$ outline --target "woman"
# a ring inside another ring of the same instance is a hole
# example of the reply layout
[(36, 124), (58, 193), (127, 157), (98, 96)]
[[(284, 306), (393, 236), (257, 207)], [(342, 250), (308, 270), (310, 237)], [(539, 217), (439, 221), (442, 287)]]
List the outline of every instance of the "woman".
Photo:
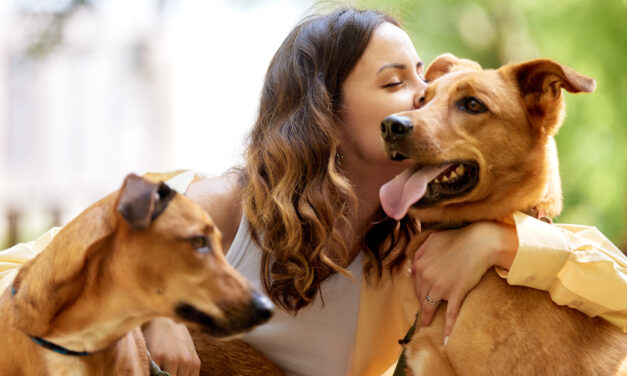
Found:
[[(419, 252), (421, 256), (407, 264), (402, 249), (416, 229), (409, 217), (397, 222), (383, 216), (378, 199), (379, 187), (407, 167), (409, 162), (393, 162), (384, 156), (379, 135), (379, 122), (389, 114), (416, 108), (427, 85), (423, 79), (423, 66), (409, 38), (391, 17), (374, 11), (338, 10), (327, 15), (306, 19), (293, 30), (276, 53), (266, 75), (257, 120), (250, 135), (245, 166), (213, 179), (195, 179), (185, 191), (211, 215), (223, 233), (223, 244), (230, 262), (269, 296), (280, 307), (273, 320), (245, 336), (246, 340), (290, 374), (316, 375), (380, 374), (393, 365), (399, 354), (398, 341), (410, 325), (417, 306), (409, 304), (423, 290), (432, 298), (448, 300), (448, 332), (464, 296), (493, 264), (509, 271), (508, 281), (550, 290), (566, 260), (577, 271), (587, 269), (576, 250), (581, 248), (616, 269), (627, 267), (627, 262), (610, 243), (598, 243), (596, 232), (588, 239), (519, 215), (516, 227), (489, 222), (476, 223), (462, 229), (432, 234)], [(186, 328), (167, 319), (158, 319), (145, 326), (144, 333), (154, 361), (173, 375), (198, 375), (199, 362)], [(573, 289), (579, 299), (597, 308), (595, 312), (624, 327), (627, 307), (609, 308), (592, 293)], [(598, 275), (598, 279), (625, 294), (627, 277)], [(546, 265), (546, 271), (534, 271), (540, 284), (528, 283), (530, 261)], [(423, 303), (423, 325), (428, 325), (436, 307)], [(412, 275), (406, 270), (413, 262), (416, 272)]]
[[(266, 292), (280, 308), (274, 320), (244, 337), (290, 374), (372, 374), (390, 367), (398, 355), (397, 339), (401, 338), (411, 318), (376, 321), (392, 311), (401, 311), (399, 281), (392, 290), (390, 280), (404, 276), (402, 250), (415, 228), (407, 217), (398, 224), (382, 214), (378, 198), (378, 189), (412, 162), (393, 162), (384, 156), (379, 134), (379, 121), (389, 114), (417, 108), (426, 85), (423, 79), (423, 65), (410, 40), (393, 18), (376, 12), (341, 9), (330, 14), (305, 20), (292, 31), (271, 61), (263, 88), (258, 118), (250, 136), (245, 167), (219, 177), (194, 182), (186, 192), (209, 212), (222, 231), (227, 257), (236, 268)], [(519, 215), (518, 222), (533, 221), (518, 229), (522, 239), (520, 249), (515, 227), (484, 221), (459, 230), (436, 233), (425, 243), (415, 264), (420, 273), (414, 273), (413, 283), (416, 292), (427, 291), (431, 297), (449, 300), (447, 332), (451, 327), (465, 293), (477, 283), (485, 271), (495, 264), (509, 270), (517, 255), (521, 268), (510, 270), (510, 282), (525, 281), (529, 259), (549, 264), (542, 280), (555, 279), (564, 255), (575, 260), (577, 256), (562, 231)], [(179, 352), (180, 358), (193, 359), (193, 345), (185, 338), (186, 345), (173, 349), (171, 340), (160, 332), (178, 332), (175, 337), (186, 338), (185, 329), (164, 319), (153, 322), (144, 331), (154, 357)], [(163, 358), (164, 369), (177, 374), (189, 374), (190, 365)], [(527, 245), (525, 226), (545, 234), (545, 244)], [(609, 253), (625, 267), (627, 263), (610, 244), (594, 251), (601, 255)], [(423, 325), (429, 324), (436, 306), (423, 304)], [(359, 281), (363, 275), (368, 282), (358, 286), (345, 276), (349, 272)], [(559, 243), (558, 251), (544, 253), (542, 246), (552, 247)], [(532, 287), (549, 289), (550, 284)], [(625, 323), (624, 311), (618, 324)], [(619, 283), (607, 277), (608, 283)], [(620, 288), (626, 290), (624, 279)]]

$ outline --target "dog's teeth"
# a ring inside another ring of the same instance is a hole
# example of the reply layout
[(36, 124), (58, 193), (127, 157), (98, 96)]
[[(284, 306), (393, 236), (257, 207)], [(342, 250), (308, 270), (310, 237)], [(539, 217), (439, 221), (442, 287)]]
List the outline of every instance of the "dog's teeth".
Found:
[(455, 172), (460, 176), (464, 174), (465, 172), (465, 167), (462, 165), (460, 165), (456, 168)]
[(447, 182), (449, 180), (447, 176), (443, 176), (441, 180), (443, 182)]
[(458, 176), (455, 171), (452, 171), (449, 177), (452, 181), (453, 180), (458, 178)]
[(397, 158), (398, 153), (396, 151), (392, 151), (391, 154), (391, 156), (393, 159)]
[(436, 183), (440, 183), (441, 182), (439, 178), (437, 178), (433, 181)]

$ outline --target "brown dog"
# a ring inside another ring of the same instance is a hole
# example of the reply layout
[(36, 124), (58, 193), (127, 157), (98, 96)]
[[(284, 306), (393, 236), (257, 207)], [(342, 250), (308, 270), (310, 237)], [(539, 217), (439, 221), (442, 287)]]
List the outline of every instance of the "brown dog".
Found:
[(0, 298), (0, 375), (148, 375), (149, 365), (143, 338), (137, 327), (158, 316), (165, 316), (196, 326), (211, 336), (225, 338), (247, 330), (270, 319), (273, 307), (269, 300), (256, 292), (247, 281), (226, 262), (221, 249), (220, 234), (207, 214), (190, 200), (172, 190), (163, 183), (154, 184), (135, 175), (129, 175), (119, 191), (104, 198), (86, 210), (61, 230), (42, 253), (22, 267), (13, 284)]
[[(554, 137), (563, 120), (562, 87), (570, 92), (592, 92), (595, 86), (595, 81), (551, 60), (539, 60), (507, 65), (497, 70), (481, 70), (479, 64), (444, 54), (434, 61), (427, 71), (427, 78), (431, 83), (425, 94), (424, 104), (420, 109), (387, 117), (381, 125), (387, 154), (393, 159), (409, 158), (416, 161), (416, 167), (382, 188), (381, 199), (386, 212), (397, 219), (404, 216), (408, 209), (421, 221), (423, 229), (461, 225), (477, 220), (506, 218), (516, 211), (522, 211), (534, 216), (555, 216), (562, 210), (561, 191)], [(445, 348), (442, 344), (446, 308), (439, 309), (431, 326), (417, 331), (405, 349), (409, 375), (604, 375), (627, 374), (627, 335), (601, 318), (591, 318), (575, 310), (554, 304), (546, 292), (523, 287), (510, 286), (491, 270), (466, 297)], [(422, 235), (409, 249), (416, 250), (424, 239)]]

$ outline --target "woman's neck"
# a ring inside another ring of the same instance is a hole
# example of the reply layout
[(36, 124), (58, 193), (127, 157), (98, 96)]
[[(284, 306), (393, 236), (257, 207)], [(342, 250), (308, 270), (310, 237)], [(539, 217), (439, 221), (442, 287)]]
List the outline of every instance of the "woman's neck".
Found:
[(352, 215), (349, 219), (352, 231), (346, 231), (345, 240), (348, 247), (351, 262), (361, 249), (362, 241), (367, 231), (372, 224), (373, 219), (380, 207), (379, 191), (380, 187), (394, 177), (389, 173), (402, 172), (402, 166), (396, 169), (389, 168), (383, 173), (379, 173), (374, 169), (354, 167), (353, 169), (349, 164), (344, 171), (345, 176), (349, 179), (353, 187), (354, 192), (357, 198), (357, 207), (351, 210)]

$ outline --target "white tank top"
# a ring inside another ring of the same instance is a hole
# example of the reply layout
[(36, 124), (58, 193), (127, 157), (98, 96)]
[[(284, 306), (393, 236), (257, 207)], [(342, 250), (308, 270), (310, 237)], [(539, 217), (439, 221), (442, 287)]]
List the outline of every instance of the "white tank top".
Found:
[[(299, 311), (295, 317), (277, 307), (273, 316), (269, 322), (244, 335), (243, 340), (261, 352), (276, 364), (288, 375), (314, 375), (343, 376), (349, 373), (355, 341), (361, 278), (363, 263), (363, 254), (359, 253), (347, 269), (355, 277), (356, 283), (341, 274), (334, 274), (321, 284), (322, 300), (319, 293), (313, 303)], [(239, 228), (226, 257), (229, 263), (247, 278), (259, 291), (264, 292), (260, 279), (261, 251), (249, 235), (249, 225), (244, 215)]]

